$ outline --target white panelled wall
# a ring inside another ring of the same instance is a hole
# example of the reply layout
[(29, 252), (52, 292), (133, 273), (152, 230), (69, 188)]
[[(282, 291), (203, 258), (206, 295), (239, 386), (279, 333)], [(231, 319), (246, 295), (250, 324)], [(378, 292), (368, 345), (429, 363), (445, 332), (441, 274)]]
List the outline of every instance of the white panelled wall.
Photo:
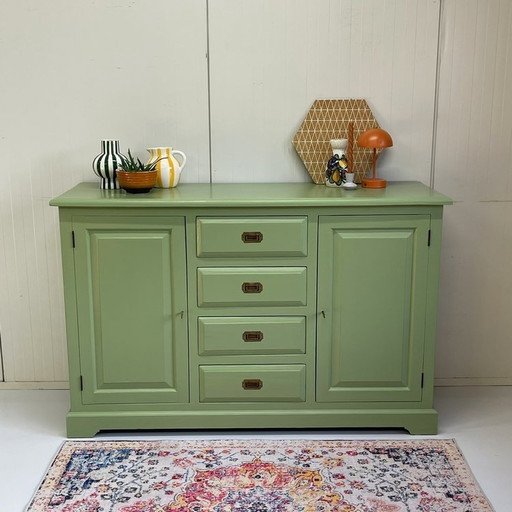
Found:
[(4, 179), (0, 192), (0, 326), (4, 387), (65, 387), (67, 383), (64, 317), (56, 209), (48, 207), (48, 200), (81, 181), (96, 180), (90, 168), (101, 138), (120, 138), (123, 152), (129, 147), (142, 158), (146, 146), (169, 145), (186, 152), (188, 159), (182, 178), (186, 182), (252, 182), (309, 181), (309, 177), (292, 147), (291, 140), (313, 101), (319, 98), (366, 98), (382, 127), (391, 132), (396, 145), (381, 155), (378, 173), (391, 180), (420, 180), (455, 198), (456, 204), (446, 209), (439, 322), (437, 376), (440, 383), (512, 383), (512, 233), (512, 130), (509, 120), (512, 116), (512, 1), (502, 0), (117, 0), (69, 2), (64, 0), (3, 0), (0, 6), (0, 94), (0, 174)]
[(498, 384), (512, 384), (512, 4), (509, 0), (448, 0), (443, 3), (439, 82), (437, 132), (434, 185), (455, 200), (455, 204), (446, 209), (444, 230), (437, 359), (437, 374), (441, 383)]
[(265, 182), (310, 180), (290, 142), (314, 100), (320, 98), (366, 98), (382, 128), (390, 129), (398, 149), (384, 153), (378, 169), (385, 169), (388, 179), (411, 179), (429, 183), (434, 109), (439, 9), (439, 2), (426, 1), (254, 0), (215, 0), (210, 3), (210, 58), (212, 165), (213, 180), (220, 182)]
[(129, 148), (145, 161), (148, 154), (144, 149), (153, 146), (172, 146), (187, 153), (188, 159), (183, 181), (200, 182), (209, 180), (207, 40), (207, 20), (204, 0), (115, 0), (70, 2), (66, 0), (3, 0), (0, 4), (0, 60), (2, 74), (0, 80), (0, 163), (3, 182), (0, 188), (0, 318), (5, 386), (68, 386), (57, 208), (48, 207), (49, 200), (79, 182), (98, 179), (92, 172), (91, 161), (100, 151), (100, 138), (120, 139), (123, 153)]

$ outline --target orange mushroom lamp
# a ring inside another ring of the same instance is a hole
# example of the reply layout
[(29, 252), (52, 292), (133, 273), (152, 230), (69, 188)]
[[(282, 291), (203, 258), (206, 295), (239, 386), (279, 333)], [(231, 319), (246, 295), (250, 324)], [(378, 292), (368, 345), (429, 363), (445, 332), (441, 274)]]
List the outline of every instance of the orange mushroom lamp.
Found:
[(372, 178), (363, 178), (362, 183), (362, 188), (385, 188), (387, 184), (386, 180), (382, 179), (376, 177), (376, 171), (377, 149), (381, 149), (393, 146), (393, 141), (389, 133), (382, 129), (378, 128), (374, 129), (371, 129), (364, 132), (359, 136), (357, 142), (358, 146), (366, 148), (373, 148), (372, 173)]

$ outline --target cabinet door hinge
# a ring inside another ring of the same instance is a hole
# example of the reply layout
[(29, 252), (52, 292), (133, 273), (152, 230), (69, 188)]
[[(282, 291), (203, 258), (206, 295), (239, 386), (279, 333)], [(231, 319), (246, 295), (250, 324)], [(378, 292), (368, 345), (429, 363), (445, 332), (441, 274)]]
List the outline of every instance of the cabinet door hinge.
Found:
[(76, 232), (72, 231), (72, 247), (74, 248), (76, 247), (75, 240), (75, 233)]
[(423, 390), (424, 384), (424, 373), (422, 373), (421, 376), (421, 387)]
[(80, 376), (80, 391), (83, 391), (83, 376)]
[(429, 228), (428, 233), (428, 239), (427, 244), (430, 248), (431, 242), (431, 231)]

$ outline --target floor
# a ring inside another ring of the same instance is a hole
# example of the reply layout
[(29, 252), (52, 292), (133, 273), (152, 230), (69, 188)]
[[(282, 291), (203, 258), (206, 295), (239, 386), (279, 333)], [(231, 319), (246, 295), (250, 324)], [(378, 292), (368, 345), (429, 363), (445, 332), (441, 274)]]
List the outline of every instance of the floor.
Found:
[[(497, 512), (510, 512), (512, 508), (511, 502), (512, 420), (512, 387), (436, 387), (435, 406), (440, 413), (439, 438), (455, 438), (478, 482)], [(1, 390), (0, 398), (0, 512), (23, 512), (60, 445), (65, 439), (65, 417), (68, 407), (67, 391), (23, 391)], [(345, 439), (370, 438), (410, 438), (406, 431), (328, 430), (293, 431), (288, 437), (301, 438)], [(269, 431), (226, 433), (230, 437), (285, 437), (285, 433)], [(194, 432), (145, 433), (145, 436), (164, 437), (205, 437), (204, 433)], [(213, 437), (222, 437), (222, 433), (215, 432)], [(117, 435), (134, 437), (133, 433)]]

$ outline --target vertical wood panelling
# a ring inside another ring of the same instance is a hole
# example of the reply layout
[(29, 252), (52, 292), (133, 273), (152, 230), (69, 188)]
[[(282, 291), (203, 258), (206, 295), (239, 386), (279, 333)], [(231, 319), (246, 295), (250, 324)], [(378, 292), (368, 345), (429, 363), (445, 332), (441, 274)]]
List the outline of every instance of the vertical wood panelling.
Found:
[(386, 150), (381, 159), (380, 168), (387, 179), (414, 179), (429, 183), (430, 176), (436, 69), (439, 1), (381, 0), (354, 1), (348, 0), (253, 0), (246, 2), (235, 0), (216, 0), (209, 5), (210, 35), (212, 173), (214, 181), (308, 181), (309, 177), (291, 145), (292, 138), (314, 100), (320, 98), (366, 98), (381, 125), (392, 133), (396, 149)]
[(449, 379), (491, 379), (495, 382), (509, 382), (512, 377), (512, 347), (510, 343), (512, 328), (512, 187), (512, 94), (512, 3), (508, 0), (444, 0), (442, 18), (442, 45), (440, 54), (439, 107), (437, 134), (435, 186), (456, 199), (455, 205), (446, 210), (440, 302), (438, 358), (438, 377)]
[(48, 200), (81, 181), (98, 181), (91, 169), (92, 158), (100, 152), (100, 138), (119, 138), (124, 152), (129, 148), (143, 159), (147, 159), (146, 147), (168, 145), (186, 152), (188, 159), (182, 178), (184, 182), (209, 181), (208, 109), (206, 51), (206, 0), (157, 0), (149, 3), (130, 0), (87, 1), (76, 3), (58, 0), (52, 2), (5, 0), (0, 7), (0, 58), (2, 69), (0, 104), (0, 144), (2, 185), (0, 192), (0, 322), (6, 382), (65, 381), (67, 377), (64, 319), (57, 216), (57, 210), (48, 206)]
[[(56, 209), (49, 208), (48, 200), (82, 180), (97, 180), (89, 168), (103, 138), (120, 138), (123, 152), (129, 147), (144, 159), (147, 146), (170, 145), (188, 154), (183, 182), (209, 181), (210, 141), (213, 181), (306, 181), (310, 180), (290, 141), (312, 103), (317, 98), (367, 98), (380, 124), (392, 134), (396, 145), (382, 154), (378, 171), (384, 178), (430, 181), (439, 17), (442, 6), (434, 186), (457, 200), (455, 206), (446, 209), (439, 319), (438, 378), (511, 378), (512, 352), (507, 334), (512, 331), (512, 139), (512, 3), (508, 0), (231, 0), (210, 0), (208, 32), (205, 0), (118, 0), (71, 2), (64, 1), (4, 0), (0, 6), (0, 61), (3, 71), (0, 81), (0, 174), (4, 179), (0, 192), (0, 329), (4, 374), (6, 382), (67, 380), (62, 286)], [(206, 52), (209, 47), (210, 87), (208, 91)]]

